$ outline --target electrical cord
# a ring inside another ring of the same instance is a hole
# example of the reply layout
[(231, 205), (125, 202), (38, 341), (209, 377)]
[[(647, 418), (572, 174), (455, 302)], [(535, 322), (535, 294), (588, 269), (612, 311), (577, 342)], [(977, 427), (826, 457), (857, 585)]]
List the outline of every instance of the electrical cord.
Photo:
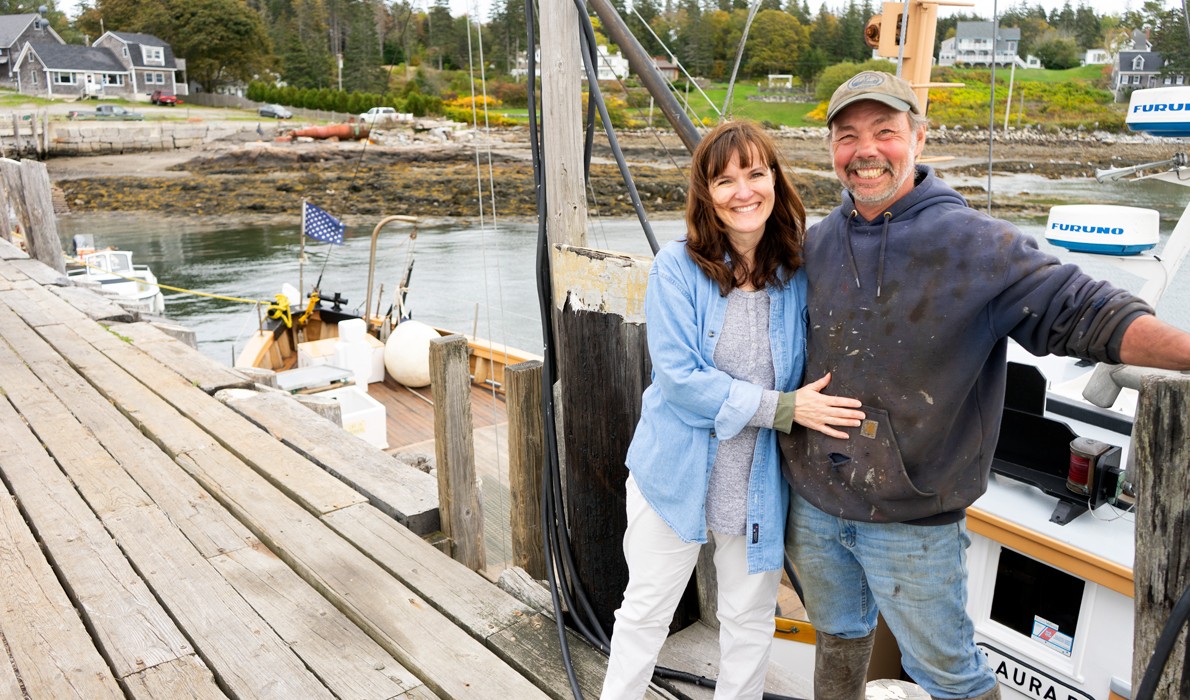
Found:
[(1173, 608), (1155, 645), (1154, 652), (1147, 666), (1135, 696), (1135, 700), (1152, 700), (1159, 682), (1182, 629), (1190, 617), (1190, 587), (1187, 587)]

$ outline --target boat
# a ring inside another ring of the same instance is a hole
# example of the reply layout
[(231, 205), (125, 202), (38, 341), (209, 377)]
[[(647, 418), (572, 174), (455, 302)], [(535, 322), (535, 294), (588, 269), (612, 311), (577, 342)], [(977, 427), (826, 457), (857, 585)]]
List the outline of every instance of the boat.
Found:
[[(276, 371), (278, 387), (293, 394), (317, 394), (341, 402), (343, 427), (380, 449), (396, 451), (434, 440), (432, 400), (427, 396), (429, 340), (435, 337), (458, 335), (466, 337), (469, 349), (469, 373), (472, 384), (473, 420), (476, 427), (499, 425), (506, 420), (504, 406), (504, 368), (542, 357), (481, 338), (423, 324), (410, 318), (403, 306), (413, 262), (411, 257), (400, 281), (392, 308), (383, 313), (357, 313), (345, 308), (346, 302), (339, 293), (323, 294), (317, 287), (305, 294), (288, 284), (238, 354), (234, 366)], [(399, 223), (411, 226), (410, 238), (416, 238), (417, 217), (389, 215), (376, 224), (371, 235), (366, 299), (361, 309), (373, 309), (377, 242), (385, 226)]]
[(74, 259), (68, 263), (66, 271), (69, 278), (77, 283), (98, 284), (102, 293), (117, 296), (120, 304), (140, 312), (152, 315), (163, 315), (165, 311), (164, 297), (153, 272), (148, 266), (134, 264), (131, 251), (112, 249), (96, 249), (92, 234), (78, 234), (73, 237)]

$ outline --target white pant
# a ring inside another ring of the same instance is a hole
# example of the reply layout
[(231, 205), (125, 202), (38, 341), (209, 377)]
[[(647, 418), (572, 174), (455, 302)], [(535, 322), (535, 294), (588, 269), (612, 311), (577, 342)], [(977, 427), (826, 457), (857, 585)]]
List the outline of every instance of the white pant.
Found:
[[(600, 700), (636, 700), (644, 696), (675, 610), (695, 567), (701, 544), (685, 542), (653, 511), (630, 476), (627, 482), (627, 528), (624, 539), (624, 550), (630, 576), (621, 606), (616, 612), (608, 668)], [(718, 587), (718, 618), (720, 625), (720, 670), (715, 693), (716, 700), (762, 697), (772, 640), (780, 570), (751, 575), (747, 573), (745, 536), (727, 536), (714, 533), (716, 548), (714, 557)]]

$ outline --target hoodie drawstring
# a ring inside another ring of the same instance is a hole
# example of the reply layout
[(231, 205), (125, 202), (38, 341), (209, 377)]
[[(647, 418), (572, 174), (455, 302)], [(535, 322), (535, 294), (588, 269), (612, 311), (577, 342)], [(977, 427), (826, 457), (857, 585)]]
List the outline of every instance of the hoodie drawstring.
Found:
[[(892, 214), (886, 211), (883, 215), (882, 235), (878, 263), (878, 270), (876, 296), (881, 297), (882, 284), (885, 266), (888, 232)], [(847, 219), (847, 225), (843, 228), (842, 232), (850, 264), (856, 284), (857, 289), (862, 289), (858, 268), (854, 254), (851, 239), (851, 224), (858, 215), (858, 211), (853, 209)]]

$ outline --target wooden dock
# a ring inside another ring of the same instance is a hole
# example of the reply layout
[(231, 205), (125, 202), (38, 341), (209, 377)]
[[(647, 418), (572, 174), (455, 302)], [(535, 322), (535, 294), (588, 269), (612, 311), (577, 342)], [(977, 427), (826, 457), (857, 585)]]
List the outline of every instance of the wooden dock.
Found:
[[(570, 698), (553, 620), (443, 554), (407, 526), (430, 527), (424, 513), (401, 512), (418, 497), (384, 492), (401, 478), (376, 485), (375, 473), (331, 473), (311, 446), (298, 445), (236, 411), (234, 390), (247, 381), (143, 323), (128, 323), (116, 310), (102, 325), (91, 318), (102, 303), (68, 284), (61, 275), (0, 240), (0, 473), (5, 489), (0, 502), (0, 698), (205, 697), (266, 698)], [(585, 695), (597, 696), (605, 659), (573, 636), (570, 646)], [(396, 471), (404, 466), (397, 458), (372, 451)]]

